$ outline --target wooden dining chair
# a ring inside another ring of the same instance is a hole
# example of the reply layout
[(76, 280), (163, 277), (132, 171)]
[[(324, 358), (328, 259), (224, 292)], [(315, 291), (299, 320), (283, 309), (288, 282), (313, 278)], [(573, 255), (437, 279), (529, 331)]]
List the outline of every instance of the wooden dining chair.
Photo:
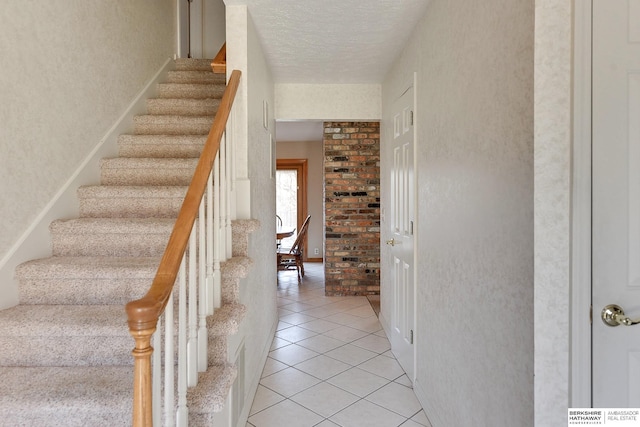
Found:
[(277, 260), (278, 270), (283, 270), (290, 269), (295, 267), (298, 275), (298, 281), (300, 282), (302, 277), (304, 277), (303, 252), (303, 243), (306, 236), (311, 215), (308, 215), (305, 220), (291, 248), (278, 248), (277, 255)]
[[(276, 228), (281, 227), (283, 223), (281, 218), (280, 216), (276, 214)], [(281, 240), (280, 239), (276, 239), (276, 245), (277, 249), (280, 248), (281, 244)]]

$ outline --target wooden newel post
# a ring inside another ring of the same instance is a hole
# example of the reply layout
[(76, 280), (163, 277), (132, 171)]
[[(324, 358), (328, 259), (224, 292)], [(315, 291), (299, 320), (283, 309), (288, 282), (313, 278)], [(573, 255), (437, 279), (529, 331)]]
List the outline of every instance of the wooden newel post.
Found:
[(155, 330), (155, 328), (136, 331), (130, 329), (130, 333), (135, 340), (135, 347), (132, 353), (134, 360), (134, 379), (133, 402), (133, 427), (150, 427), (153, 425), (152, 412), (152, 384), (151, 357), (153, 353), (153, 348), (150, 344), (152, 335)]

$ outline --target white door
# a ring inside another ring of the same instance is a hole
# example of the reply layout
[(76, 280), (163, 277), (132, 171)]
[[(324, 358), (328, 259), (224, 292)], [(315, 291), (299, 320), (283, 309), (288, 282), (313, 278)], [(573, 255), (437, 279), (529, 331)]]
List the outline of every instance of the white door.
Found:
[(415, 327), (414, 292), (414, 206), (414, 130), (413, 121), (414, 89), (412, 85), (394, 104), (393, 147), (393, 164), (391, 174), (391, 239), (386, 242), (391, 248), (392, 272), (393, 278), (392, 289), (391, 341), (392, 351), (412, 382), (413, 381), (415, 360), (413, 340)]
[[(640, 0), (593, 0), (593, 84), (592, 113), (593, 135), (593, 161), (592, 290), (593, 322), (592, 326), (593, 366), (592, 394), (594, 407), (629, 407), (640, 408), (640, 326), (608, 326), (601, 318), (602, 310), (611, 304), (617, 305), (633, 320), (640, 319)], [(610, 323), (618, 323), (612, 318)]]

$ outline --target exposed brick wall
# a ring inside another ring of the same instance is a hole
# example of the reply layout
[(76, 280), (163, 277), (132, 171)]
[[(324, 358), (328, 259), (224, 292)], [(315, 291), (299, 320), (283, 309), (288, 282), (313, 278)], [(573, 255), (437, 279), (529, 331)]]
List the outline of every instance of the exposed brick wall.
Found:
[(324, 122), (324, 129), (325, 229), (325, 295), (357, 295), (380, 294), (380, 186), (379, 169), (380, 151), (379, 122)]

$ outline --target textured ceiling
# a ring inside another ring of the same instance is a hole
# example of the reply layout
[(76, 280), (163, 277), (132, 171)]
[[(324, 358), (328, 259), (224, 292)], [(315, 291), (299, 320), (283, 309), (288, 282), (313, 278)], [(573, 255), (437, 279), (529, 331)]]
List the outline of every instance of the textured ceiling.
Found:
[(314, 84), (333, 83), (381, 83), (394, 60), (398, 56), (415, 25), (424, 13), (429, 0), (225, 0), (226, 5), (246, 4), (254, 23), (276, 83), (305, 83)]

